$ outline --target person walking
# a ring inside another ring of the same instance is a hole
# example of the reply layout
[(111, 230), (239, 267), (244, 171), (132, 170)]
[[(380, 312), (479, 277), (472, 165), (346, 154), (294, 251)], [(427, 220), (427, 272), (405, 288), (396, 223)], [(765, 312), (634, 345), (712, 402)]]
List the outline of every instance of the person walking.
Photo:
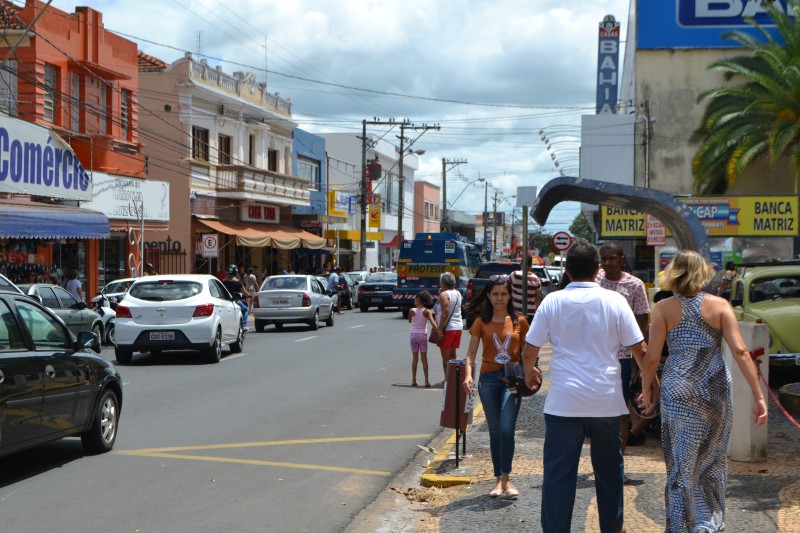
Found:
[(257, 293), (258, 289), (257, 283), (257, 279), (254, 273), (254, 267), (250, 267), (246, 269), (246, 273), (243, 279), (243, 283), (245, 288), (250, 295), (246, 297), (248, 309), (252, 313), (253, 299), (254, 295)]
[(602, 288), (595, 282), (599, 267), (599, 256), (596, 248), (584, 239), (579, 239), (566, 255), (566, 272), (571, 280), (568, 286), (547, 296), (537, 310), (533, 324), (527, 334), (523, 354), (526, 382), (529, 387), (534, 387), (540, 378), (534, 369), (541, 347), (548, 343), (552, 344), (552, 356), (550, 362), (550, 387), (544, 405), (546, 431), (544, 444), (541, 525), (545, 533), (566, 533), (570, 531), (576, 493), (578, 466), (585, 437), (589, 438), (595, 482), (600, 531), (604, 533), (623, 532), (623, 458), (621, 450), (621, 416), (628, 413), (621, 392), (620, 364), (617, 356), (619, 346), (628, 346), (639, 362), (647, 348), (633, 312), (624, 297), (617, 293)]
[(151, 263), (147, 263), (144, 268), (145, 271), (143, 275), (146, 276), (154, 276), (158, 275), (158, 273), (155, 269), (153, 264)]
[(429, 308), (434, 300), (428, 291), (421, 291), (415, 298), (415, 307), (410, 310), (408, 316), (408, 320), (411, 325), (410, 337), (410, 341), (412, 356), (412, 387), (416, 387), (417, 383), (416, 379), (418, 362), (421, 357), (426, 389), (430, 387), (428, 370), (427, 349), (428, 345), (427, 336), (427, 326), (429, 321), (433, 328), (437, 327), (433, 313)]
[(535, 275), (531, 269), (531, 258), (529, 257), (523, 261), (522, 270), (512, 272), (510, 276), (512, 291), (512, 299), (515, 311), (518, 315), (522, 314), (522, 305), (524, 297), (522, 288), (523, 275), (523, 271), (527, 272), (527, 313), (526, 317), (529, 323), (531, 322), (535, 312), (541, 302), (542, 296), (540, 279)]
[(83, 302), (84, 298), (82, 286), (81, 282), (78, 278), (78, 271), (75, 269), (70, 270), (66, 281), (64, 285), (64, 289), (68, 292), (79, 302)]
[(467, 394), (473, 394), (475, 361), (479, 345), (482, 345), (481, 365), (478, 381), (478, 392), (484, 411), (489, 432), (490, 450), (496, 483), (488, 496), (495, 498), (501, 496), (515, 499), (520, 492), (511, 482), (509, 478), (511, 472), (515, 448), (515, 433), (516, 423), (521, 404), (521, 397), (513, 392), (503, 379), (506, 375), (505, 366), (520, 362), (520, 346), (528, 331), (529, 327), (525, 317), (517, 314), (512, 301), (511, 279), (506, 275), (491, 276), (481, 292), (468, 306), (469, 313), (480, 313), (470, 328), (471, 337), (466, 359), (463, 387)]
[[(661, 436), (667, 472), (665, 495), (666, 503), (666, 533), (693, 532), (713, 533), (724, 530), (727, 466), (726, 456), (731, 429), (733, 412), (732, 405), (731, 376), (723, 358), (721, 346), (723, 337), (754, 396), (753, 421), (757, 426), (766, 423), (768, 411), (758, 379), (755, 365), (741, 336), (736, 317), (728, 301), (701, 291), (713, 275), (713, 270), (696, 251), (678, 251), (666, 269), (660, 286), (676, 294), (659, 302), (654, 306), (650, 330), (650, 345), (643, 364), (643, 387), (642, 402), (646, 410), (651, 411), (660, 394)], [(655, 376), (665, 341), (670, 352), (662, 372), (660, 390)]]
[[(647, 342), (649, 305), (644, 283), (638, 278), (623, 270), (626, 260), (622, 248), (616, 243), (606, 242), (599, 248), (599, 255), (602, 268), (598, 273), (596, 281), (602, 287), (619, 293), (624, 297), (633, 311), (637, 322), (646, 342)], [(629, 412), (622, 420), (622, 452), (625, 453), (627, 444), (636, 445), (644, 444), (644, 431), (650, 421), (640, 418), (634, 409), (631, 399), (631, 380), (640, 379), (638, 375), (634, 376), (634, 372), (630, 350), (625, 346), (620, 346), (618, 354), (621, 368), (622, 394)]]
[[(461, 294), (455, 287), (456, 283), (455, 276), (449, 272), (445, 272), (440, 275), (440, 288), (439, 299), (434, 307), (434, 311), (439, 337), (443, 339), (439, 345), (443, 368), (443, 375), (446, 376), (447, 365), (450, 359), (455, 359), (457, 350), (460, 346), (463, 324), (462, 320), (461, 305), (463, 300)], [(436, 384), (436, 386), (444, 386), (444, 380)]]
[(717, 295), (727, 300), (730, 300), (733, 282), (737, 274), (736, 269), (735, 261), (728, 261), (725, 268), (726, 268), (719, 287)]
[[(239, 276), (239, 270), (236, 264), (231, 264), (227, 270), (227, 277), (221, 282), (232, 295), (239, 293), (246, 297), (251, 295), (244, 286)], [(240, 307), (242, 314), (242, 324), (244, 332), (248, 330), (247, 325), (249, 314), (249, 309), (245, 302), (240, 299), (235, 302)]]
[(328, 280), (327, 290), (337, 295), (336, 310), (336, 315), (341, 315), (341, 305), (340, 282), (340, 278), (339, 274), (342, 271), (340, 267), (336, 267), (329, 275)]

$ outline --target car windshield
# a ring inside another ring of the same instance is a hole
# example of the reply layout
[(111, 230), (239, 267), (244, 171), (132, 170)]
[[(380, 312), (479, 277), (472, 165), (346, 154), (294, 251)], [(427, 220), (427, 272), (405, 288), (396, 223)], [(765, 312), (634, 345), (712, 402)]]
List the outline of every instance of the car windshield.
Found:
[(307, 287), (307, 281), (305, 276), (273, 276), (266, 279), (265, 280), (262, 285), (261, 290), (278, 290), (282, 289), (291, 290), (305, 290)]
[(396, 283), (397, 277), (395, 273), (385, 272), (380, 272), (378, 273), (373, 273), (368, 276), (366, 282), (369, 283)]
[(750, 286), (750, 300), (754, 302), (790, 298), (800, 298), (800, 275), (795, 276), (764, 277), (753, 280)]
[(115, 293), (126, 292), (131, 284), (131, 281), (117, 281), (109, 283), (106, 286), (103, 292), (108, 294)]
[(172, 301), (186, 299), (190, 298), (202, 292), (202, 284), (197, 282), (190, 281), (160, 280), (149, 282), (150, 281), (136, 283), (131, 288), (129, 292), (130, 296), (143, 300), (160, 301)]
[(355, 283), (356, 282), (361, 282), (363, 279), (361, 274), (357, 272), (351, 272), (353, 273), (349, 273), (349, 275)]

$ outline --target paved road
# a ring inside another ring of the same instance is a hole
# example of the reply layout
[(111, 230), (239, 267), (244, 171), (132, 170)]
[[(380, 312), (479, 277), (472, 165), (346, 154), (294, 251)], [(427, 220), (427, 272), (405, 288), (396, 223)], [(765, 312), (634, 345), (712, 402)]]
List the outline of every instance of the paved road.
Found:
[[(302, 327), (269, 328), (262, 334), (251, 331), (242, 354), (225, 357), (219, 365), (196, 364), (191, 353), (136, 356), (132, 365), (119, 367), (124, 381), (124, 399), (119, 436), (113, 453), (86, 457), (77, 439), (69, 439), (0, 460), (0, 502), (4, 532), (72, 531), (99, 532), (337, 531), (345, 527), (356, 513), (376, 497), (395, 474), (403, 470), (438, 428), (441, 389), (411, 388), (406, 324), (397, 312), (350, 312), (336, 318), (336, 326), (314, 332)], [(432, 382), (442, 378), (437, 353), (432, 363)], [(103, 356), (113, 361), (113, 350), (104, 349)]]

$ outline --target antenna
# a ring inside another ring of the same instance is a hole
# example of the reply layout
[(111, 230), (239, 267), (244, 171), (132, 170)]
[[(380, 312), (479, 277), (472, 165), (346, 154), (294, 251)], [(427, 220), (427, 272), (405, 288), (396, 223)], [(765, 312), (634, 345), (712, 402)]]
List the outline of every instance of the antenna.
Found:
[(201, 57), (202, 59), (203, 51), (203, 31), (198, 31), (197, 34), (197, 53), (198, 61)]

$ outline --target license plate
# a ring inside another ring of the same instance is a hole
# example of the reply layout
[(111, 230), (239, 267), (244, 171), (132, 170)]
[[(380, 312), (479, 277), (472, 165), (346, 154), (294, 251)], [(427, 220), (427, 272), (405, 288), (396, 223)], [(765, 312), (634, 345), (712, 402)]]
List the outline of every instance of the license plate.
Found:
[(171, 332), (150, 332), (150, 341), (170, 341), (175, 339), (175, 333), (170, 331)]
[(287, 305), (289, 304), (289, 301), (284, 299), (279, 300), (275, 299), (272, 300), (272, 305), (276, 306)]
[(381, 298), (371, 298), (370, 302), (371, 301), (373, 303), (380, 303), (384, 300)]

